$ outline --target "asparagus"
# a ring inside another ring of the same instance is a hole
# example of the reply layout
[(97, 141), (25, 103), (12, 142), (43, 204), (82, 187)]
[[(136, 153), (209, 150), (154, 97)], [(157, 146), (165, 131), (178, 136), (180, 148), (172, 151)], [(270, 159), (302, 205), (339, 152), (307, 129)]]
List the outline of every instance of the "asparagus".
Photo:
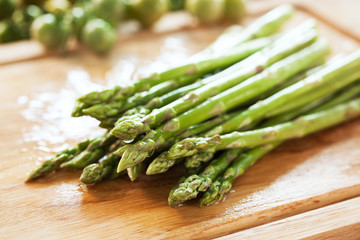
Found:
[(195, 168), (201, 165), (202, 162), (207, 162), (211, 160), (214, 156), (214, 153), (204, 152), (200, 152), (198, 153), (193, 155), (187, 158), (186, 157), (185, 164), (186, 168)]
[(127, 169), (127, 172), (129, 177), (131, 181), (135, 181), (141, 173), (145, 170), (146, 166), (146, 163), (144, 162), (142, 162), (138, 164), (137, 165)]
[(232, 150), (226, 151), (218, 158), (212, 161), (200, 174), (196, 175), (192, 175), (187, 178), (184, 182), (179, 184), (177, 188), (169, 195), (168, 202), (172, 207), (174, 203), (179, 204), (183, 203), (185, 201), (190, 200), (196, 198), (199, 192), (205, 192), (211, 184), (213, 180), (227, 168), (231, 163), (242, 151), (241, 149), (234, 149)]
[[(204, 132), (218, 125), (240, 113), (242, 110), (228, 114), (222, 115), (206, 122), (198, 124), (191, 126), (180, 135), (178, 139), (187, 138)], [(163, 152), (156, 158), (153, 161), (150, 165), (147, 172), (149, 175), (162, 173), (166, 171), (176, 163), (176, 159), (168, 159), (167, 152)], [(275, 88), (278, 91), (269, 91), (261, 96), (261, 98), (265, 98), (272, 95), (272, 94), (289, 86), (294, 83), (299, 81), (305, 77), (303, 76), (308, 76), (313, 73), (323, 68), (325, 66), (318, 66), (320, 67), (313, 68), (292, 78), (288, 81), (282, 84)], [(212, 159), (213, 153), (204, 153), (198, 153), (189, 157), (185, 159), (185, 166), (188, 168), (198, 166), (202, 163)], [(295, 116), (290, 113), (291, 116), (286, 116), (286, 113), (281, 119), (270, 120), (273, 122), (279, 123), (284, 122), (287, 120), (290, 120)], [(258, 123), (257, 122), (248, 127), (248, 129), (254, 128)], [(297, 116), (305, 111), (301, 111), (296, 113), (296, 117)], [(264, 126), (264, 124), (261, 125)]]
[(86, 184), (93, 184), (101, 181), (105, 178), (110, 176), (118, 163), (120, 161), (120, 157), (119, 157), (113, 153), (110, 153), (105, 159), (101, 160), (97, 163), (94, 163), (89, 165), (84, 168), (82, 174), (80, 178), (80, 181)]
[[(170, 190), (169, 195), (172, 195), (174, 191), (178, 188), (178, 186), (182, 183), (190, 176), (194, 175), (199, 174), (203, 171), (204, 167), (204, 164), (203, 164), (196, 168), (193, 168), (187, 169), (184, 175), (180, 178), (175, 186)], [(171, 206), (178, 206), (182, 203), (172, 200), (174, 199), (168, 198), (168, 204)]]
[[(208, 206), (223, 199), (225, 194), (229, 192), (232, 187), (232, 184), (235, 179), (241, 175), (260, 158), (270, 151), (282, 143), (280, 142), (274, 142), (266, 145), (260, 146), (253, 149), (248, 152), (244, 153), (240, 158), (234, 161), (221, 177), (219, 177), (216, 181), (212, 183), (210, 187), (200, 200), (201, 206)], [(331, 100), (315, 108), (307, 113), (308, 114), (317, 112), (325, 110), (337, 105), (345, 102), (360, 94), (360, 87), (358, 84), (345, 89), (342, 93)], [(299, 109), (292, 112), (288, 113), (292, 117), (297, 110), (297, 114), (300, 114), (305, 110)]]
[[(312, 75), (284, 89), (264, 100), (258, 102), (251, 106), (245, 111), (236, 116), (217, 127), (213, 128), (204, 135), (209, 136), (213, 136), (213, 135), (226, 133), (241, 129), (263, 118), (270, 112), (295, 100), (300, 98), (302, 96), (306, 96), (307, 93), (311, 91), (317, 86), (321, 87), (329, 83), (342, 79), (344, 75), (354, 82), (358, 78), (357, 74), (358, 74), (357, 70), (360, 66), (360, 50), (354, 53), (338, 62), (333, 63)], [(346, 84), (350, 84), (349, 80)]]
[(210, 118), (215, 115), (233, 108), (259, 94), (266, 91), (278, 83), (285, 80), (289, 77), (306, 68), (314, 62), (326, 55), (328, 51), (328, 46), (323, 42), (318, 42), (280, 61), (260, 74), (253, 77), (241, 84), (212, 98), (200, 105), (171, 120), (167, 124), (149, 132), (145, 139), (136, 143), (131, 146), (127, 145), (118, 167), (118, 172), (126, 168), (133, 166), (142, 161), (147, 157), (151, 156), (152, 152), (164, 143), (172, 136), (192, 125), (203, 121)]
[[(237, 112), (220, 116), (206, 122), (195, 125), (186, 130), (177, 137), (177, 139), (181, 139), (195, 135), (199, 134), (211, 128), (221, 122), (224, 121), (234, 115)], [(148, 167), (146, 174), (149, 175), (159, 174), (165, 172), (170, 168), (175, 165), (176, 161), (181, 161), (181, 159), (173, 160), (167, 158), (167, 152), (163, 152), (152, 161)], [(187, 164), (187, 168), (197, 167), (203, 162), (207, 162), (206, 156), (202, 156), (198, 159), (191, 158), (193, 159), (185, 161), (190, 163)], [(209, 156), (207, 156), (208, 160), (210, 160), (209, 154), (204, 154)]]
[(360, 77), (360, 74), (356, 68), (355, 70), (355, 74), (353, 71), (349, 71), (345, 73), (341, 80), (342, 81), (337, 80), (330, 82), (330, 83), (323, 86), (318, 86), (313, 89), (309, 92), (307, 93), (305, 98), (299, 98), (296, 100), (291, 102), (284, 106), (274, 110), (268, 113), (267, 116), (275, 116), (282, 113), (293, 110), (306, 105), (311, 104), (315, 101), (322, 98), (326, 98), (326, 96), (328, 96), (341, 89), (342, 89), (355, 81)]
[(278, 146), (282, 142), (276, 142), (254, 148), (249, 151), (238, 156), (226, 170), (223, 175), (211, 184), (211, 185), (200, 200), (200, 206), (207, 206), (222, 200), (225, 194), (229, 192), (232, 187), (232, 184), (235, 179), (241, 175), (260, 158), (273, 149)]
[(106, 154), (110, 148), (112, 144), (116, 142), (117, 138), (113, 136), (109, 133), (108, 133), (103, 136), (95, 138), (88, 146), (86, 150), (82, 152), (71, 160), (67, 162), (62, 165), (63, 167), (78, 168), (83, 168), (92, 163), (96, 162)]
[(312, 110), (307, 113), (316, 113), (314, 112), (325, 110), (329, 108), (345, 102), (349, 100), (351, 100), (360, 95), (360, 85), (359, 83), (355, 83), (357, 84), (352, 85), (345, 89), (331, 100)]
[(193, 82), (205, 74), (220, 68), (221, 69), (229, 66), (249, 56), (267, 46), (272, 40), (272, 38), (263, 38), (250, 41), (243, 44), (226, 52), (222, 52), (206, 59), (192, 64), (195, 73), (190, 75), (181, 76), (176, 79), (164, 82), (153, 87), (148, 91), (138, 93), (127, 99), (121, 99), (121, 101), (117, 101), (110, 103), (105, 103), (94, 105), (93, 106), (82, 110), (84, 114), (91, 116), (99, 120), (101, 120), (118, 115), (118, 114), (138, 105), (145, 104), (153, 98), (160, 96), (170, 91), (189, 84)]
[(165, 172), (170, 168), (175, 165), (176, 162), (181, 160), (182, 159), (171, 160), (167, 158), (167, 153), (165, 152), (163, 152), (153, 160), (150, 164), (147, 169), (146, 174), (149, 175), (159, 174)]
[[(116, 86), (111, 89), (98, 92), (99, 91), (92, 92), (83, 96), (78, 99), (78, 104), (74, 109), (72, 116), (82, 116), (82, 109), (89, 107), (96, 104), (100, 104), (104, 102), (122, 100), (127, 98), (137, 92), (145, 91), (156, 85), (169, 80), (185, 75), (190, 72), (193, 72), (193, 66), (185, 64), (159, 73), (155, 73), (151, 76), (147, 78), (139, 80), (128, 86), (123, 87), (119, 86)], [(282, 5), (268, 13), (254, 22), (235, 38), (229, 38), (232, 40), (227, 39), (221, 44), (216, 45), (220, 46), (222, 45), (232, 47), (240, 43), (259, 37), (265, 37), (274, 33), (292, 16), (293, 8), (289, 5)], [(194, 60), (202, 59), (201, 52), (195, 55)], [(203, 54), (204, 58), (208, 56), (208, 51), (205, 50)], [(212, 49), (216, 49), (214, 45)], [(219, 50), (223, 50), (221, 47)], [(222, 41), (219, 40), (218, 43)]]
[(33, 180), (37, 178), (42, 177), (60, 168), (61, 164), (71, 160), (73, 158), (85, 150), (94, 140), (95, 139), (88, 139), (82, 142), (81, 142), (76, 146), (72, 148), (66, 149), (58, 153), (53, 157), (45, 161), (35, 169), (30, 172), (27, 177), (26, 182)]
[[(294, 9), (291, 5), (285, 4), (272, 10), (266, 14), (256, 20), (251, 24), (240, 32), (239, 29), (230, 29), (230, 34), (232, 30), (235, 32), (239, 32), (236, 37), (226, 37), (227, 35), (220, 36), (219, 40), (214, 42), (210, 47), (210, 49), (215, 49), (215, 51), (223, 51), (224, 49), (228, 49), (233, 47), (237, 45), (250, 39), (265, 37), (270, 35), (276, 32), (293, 14)], [(224, 41), (227, 44), (223, 44)], [(225, 40), (220, 40), (222, 38)]]
[(218, 135), (211, 137), (188, 138), (181, 141), (171, 147), (168, 152), (169, 153), (168, 157), (178, 158), (181, 157), (190, 156), (198, 152), (213, 152), (225, 149), (234, 148), (254, 147), (276, 141), (280, 141), (295, 138), (299, 138), (311, 133), (354, 119), (360, 115), (360, 99), (356, 99), (325, 110), (300, 117), (292, 121), (260, 129), (243, 132), (234, 132), (223, 135)]
[[(239, 84), (248, 78), (260, 72), (265, 68), (301, 49), (313, 42), (316, 38), (318, 33), (315, 29), (315, 25), (313, 21), (308, 21), (278, 39), (267, 47), (241, 62), (219, 73), (209, 77), (212, 82), (189, 93), (183, 97), (159, 109), (154, 110), (140, 121), (131, 121), (119, 123), (112, 131), (113, 134), (123, 140), (132, 140), (132, 137), (148, 131), (152, 128), (156, 127), (163, 122), (199, 104), (208, 98), (235, 86)], [(219, 80), (214, 81), (213, 79)]]
[(236, 111), (228, 114), (224, 114), (216, 117), (205, 122), (197, 124), (191, 126), (183, 132), (181, 134), (179, 137), (181, 139), (196, 135), (204, 132), (216, 126), (233, 117), (241, 111), (242, 111), (241, 109), (240, 111)]

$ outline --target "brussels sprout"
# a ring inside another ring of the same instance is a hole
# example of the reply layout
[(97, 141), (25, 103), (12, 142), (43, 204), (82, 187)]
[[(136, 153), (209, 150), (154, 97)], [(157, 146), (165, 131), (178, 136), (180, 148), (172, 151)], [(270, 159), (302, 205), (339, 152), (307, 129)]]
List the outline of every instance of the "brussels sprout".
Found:
[(210, 24), (221, 21), (223, 19), (224, 15), (225, 4), (225, 0), (187, 0), (186, 3), (186, 9), (191, 13), (198, 18), (200, 22), (207, 24)]
[(167, 0), (129, 0), (128, 3), (129, 11), (131, 11), (130, 15), (134, 16), (135, 18), (141, 22), (143, 26), (148, 27), (152, 25), (159, 19), (169, 10), (169, 6)]
[(44, 9), (48, 12), (58, 14), (63, 14), (67, 13), (70, 9), (71, 7), (71, 3), (67, 0), (49, 0), (44, 3)]
[(8, 20), (4, 20), (0, 22), (0, 43), (5, 43), (15, 41), (22, 39), (22, 37), (18, 30), (16, 26), (12, 21)]
[(185, 0), (168, 0), (168, 3), (171, 11), (175, 11), (184, 9), (185, 5)]
[(55, 15), (51, 14), (45, 14), (35, 19), (31, 26), (31, 33), (32, 37), (38, 41), (49, 50), (63, 50), (66, 45), (68, 38), (70, 34), (70, 26), (64, 20), (58, 19)]
[(42, 9), (34, 5), (30, 5), (24, 8), (22, 8), (16, 9), (12, 15), (12, 19), (14, 23), (17, 27), (18, 28), (23, 39), (29, 38), (30, 36), (29, 29), (33, 20), (43, 14), (43, 13)]
[(111, 50), (114, 46), (116, 41), (116, 30), (111, 24), (106, 21), (102, 19), (97, 18), (91, 20), (87, 22), (82, 31), (82, 40), (85, 44), (87, 46), (93, 51), (99, 54), (105, 54)]
[(0, 20), (2, 20), (10, 17), (14, 11), (15, 9), (15, 2), (12, 0), (0, 0)]
[(239, 21), (245, 16), (246, 10), (246, 1), (244, 0), (226, 0), (225, 5), (225, 18), (226, 20), (238, 22)]
[(105, 20), (116, 26), (118, 22), (122, 19), (124, 15), (125, 7), (122, 1), (123, 0), (94, 0), (92, 1), (94, 13), (96, 16)]

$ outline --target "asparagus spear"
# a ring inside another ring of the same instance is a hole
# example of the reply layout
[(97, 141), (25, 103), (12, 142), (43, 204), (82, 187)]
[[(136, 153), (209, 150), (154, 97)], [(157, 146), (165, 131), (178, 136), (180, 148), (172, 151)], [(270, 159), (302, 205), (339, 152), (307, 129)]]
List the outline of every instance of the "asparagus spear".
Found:
[(221, 69), (229, 66), (249, 56), (267, 46), (272, 41), (272, 37), (266, 38), (256, 39), (240, 45), (239, 46), (228, 51), (219, 53), (202, 61), (191, 63), (195, 73), (190, 75), (181, 76), (176, 79), (164, 82), (153, 87), (148, 91), (138, 93), (128, 99), (124, 99), (110, 103), (105, 103), (94, 105), (93, 106), (82, 110), (84, 114), (91, 116), (99, 120), (101, 120), (118, 115), (118, 114), (138, 105), (145, 104), (153, 98), (160, 96), (173, 90), (191, 83), (201, 77), (201, 76), (217, 69)]
[(35, 169), (30, 172), (27, 177), (26, 182), (33, 180), (37, 178), (42, 177), (60, 168), (61, 164), (71, 160), (73, 158), (85, 150), (94, 140), (95, 139), (88, 139), (82, 142), (81, 142), (76, 146), (72, 148), (66, 149), (58, 153), (53, 157), (45, 161)]
[(186, 168), (195, 168), (199, 166), (203, 162), (207, 162), (214, 158), (214, 153), (204, 152), (200, 152), (198, 153), (193, 155), (186, 158), (185, 163)]
[(146, 163), (144, 162), (142, 162), (132, 167), (127, 169), (127, 173), (131, 181), (135, 181), (141, 173), (145, 170), (146, 166)]
[(109, 133), (108, 133), (103, 136), (94, 139), (89, 145), (86, 150), (81, 153), (73, 158), (73, 159), (67, 162), (62, 165), (64, 167), (79, 168), (83, 168), (92, 163), (96, 162), (106, 154), (110, 148), (112, 144), (116, 142), (117, 138), (113, 136)]
[[(215, 49), (215, 51), (222, 51), (226, 49), (232, 48), (240, 43), (247, 41), (250, 39), (265, 37), (275, 33), (275, 32), (279, 30), (282, 25), (293, 15), (294, 10), (292, 6), (287, 4), (283, 4), (267, 13), (261, 17), (256, 20), (251, 24), (240, 32), (240, 29), (229, 29), (238, 32), (239, 32), (236, 37), (225, 37), (228, 35), (224, 35), (220, 36), (225, 40), (219, 40), (214, 42), (210, 47), (210, 49)], [(223, 44), (223, 41), (226, 42), (226, 44)]]
[[(229, 168), (225, 171), (223, 175), (214, 182), (200, 200), (200, 204), (203, 206), (207, 206), (222, 200), (225, 194), (229, 192), (232, 186), (233, 181), (239, 176), (241, 175), (260, 158), (270, 151), (282, 143), (280, 142), (274, 142), (266, 145), (260, 146), (253, 149), (248, 152), (243, 154), (240, 158), (234, 161)], [(339, 104), (344, 103), (357, 96), (360, 94), (360, 85), (357, 84), (346, 89), (339, 95), (335, 97), (329, 101), (306, 113), (309, 114), (325, 110), (335, 106)], [(294, 115), (300, 114), (305, 111), (302, 109), (298, 109), (288, 113), (289, 118)], [(275, 118), (271, 122), (275, 123)], [(276, 120), (280, 121), (282, 120), (278, 119)]]
[(213, 152), (225, 149), (234, 148), (254, 147), (272, 142), (302, 137), (306, 135), (353, 119), (359, 117), (360, 113), (360, 99), (356, 99), (325, 110), (300, 117), (295, 120), (277, 125), (255, 130), (243, 132), (234, 132), (223, 135), (217, 135), (212, 137), (194, 138), (188, 138), (179, 142), (169, 149), (169, 153), (168, 157), (172, 157), (176, 158), (190, 156), (200, 151), (203, 152)]
[(238, 156), (226, 170), (223, 175), (211, 184), (211, 185), (200, 200), (200, 206), (207, 206), (222, 200), (225, 194), (229, 192), (232, 187), (232, 184), (235, 179), (241, 175), (260, 158), (273, 149), (278, 146), (281, 142), (272, 143), (254, 148), (249, 151)]
[(358, 69), (355, 69), (355, 74), (353, 74), (353, 71), (348, 71), (341, 80), (342, 81), (333, 81), (323, 86), (318, 86), (316, 87), (306, 94), (306, 97), (302, 98), (298, 98), (297, 100), (291, 102), (286, 105), (272, 111), (267, 114), (267, 116), (275, 116), (288, 111), (311, 104), (316, 101), (322, 98), (326, 98), (328, 96), (341, 89), (342, 89), (355, 81), (359, 78), (359, 74), (357, 74)]
[(306, 68), (314, 62), (326, 55), (328, 51), (328, 46), (323, 42), (318, 42), (280, 61), (262, 73), (249, 79), (243, 83), (210, 99), (202, 104), (169, 121), (167, 124), (149, 132), (145, 139), (136, 143), (131, 146), (127, 145), (118, 167), (118, 172), (124, 169), (132, 166), (144, 160), (146, 157), (151, 156), (153, 150), (156, 149), (164, 143), (171, 137), (190, 126), (210, 118), (215, 115), (233, 108), (259, 94), (266, 91), (278, 83), (285, 80), (289, 77)]
[[(223, 115), (215, 118), (206, 122), (198, 124), (191, 126), (181, 134), (178, 138), (179, 139), (187, 138), (204, 132), (218, 125), (240, 113), (242, 110), (231, 113)], [(166, 171), (176, 163), (176, 159), (169, 159), (166, 152), (162, 152), (158, 157), (153, 160), (148, 169), (147, 174), (157, 174), (162, 173)], [(190, 156), (185, 159), (185, 166), (188, 168), (199, 166), (202, 162), (206, 162), (212, 159), (213, 154), (200, 152), (194, 155)], [(294, 83), (299, 81), (305, 77), (303, 76), (308, 76), (313, 73), (323, 68), (325, 66), (318, 66), (320, 67), (313, 68), (292, 78), (288, 81), (276, 87), (277, 91), (281, 90), (289, 86)], [(273, 119), (269, 120), (272, 122), (279, 123), (290, 120), (294, 117), (295, 111), (294, 113), (290, 113), (288, 117), (285, 113), (282, 118), (273, 120)], [(261, 96), (261, 98), (265, 98), (272, 95), (275, 91), (271, 90)], [(255, 123), (250, 126), (246, 129), (251, 129), (259, 124)], [(301, 111), (296, 113), (296, 117), (297, 116), (305, 111)], [(264, 124), (261, 125), (264, 126)]]
[(248, 78), (262, 71), (264, 67), (267, 67), (301, 49), (313, 42), (316, 38), (318, 33), (315, 29), (315, 25), (313, 21), (308, 21), (278, 39), (267, 47), (241, 62), (209, 78), (219, 80), (213, 81), (208, 84), (193, 91), (181, 98), (159, 109), (155, 109), (148, 115), (140, 121), (129, 121), (116, 125), (112, 132), (114, 135), (123, 140), (132, 140), (132, 137), (148, 131), (152, 128), (156, 127), (165, 121), (197, 105), (210, 97), (222, 92), (241, 83)]
[(112, 153), (110, 153), (105, 159), (101, 160), (97, 163), (94, 163), (89, 165), (84, 168), (82, 174), (80, 178), (80, 181), (86, 184), (93, 184), (101, 181), (105, 178), (110, 176), (120, 160), (120, 157)]
[(177, 188), (169, 195), (168, 201), (172, 207), (174, 203), (179, 204), (185, 201), (190, 200), (196, 198), (199, 192), (205, 192), (211, 184), (213, 180), (227, 168), (231, 163), (243, 151), (240, 149), (235, 149), (226, 151), (218, 158), (214, 160), (207, 166), (203, 172), (197, 175), (192, 175), (187, 178), (183, 183), (179, 184)]
[[(178, 186), (182, 183), (190, 176), (199, 174), (205, 169), (204, 164), (201, 164), (199, 167), (195, 168), (191, 168), (186, 170), (185, 174), (180, 178), (175, 186), (170, 190), (169, 195), (172, 195), (174, 191), (178, 188)], [(178, 206), (182, 203), (172, 200), (174, 199), (168, 198), (168, 202), (169, 206)]]
[[(177, 137), (177, 139), (181, 139), (195, 135), (199, 134), (211, 128), (221, 122), (224, 121), (234, 115), (237, 112), (220, 116), (206, 122), (195, 125), (186, 130)], [(146, 174), (149, 175), (159, 174), (165, 172), (170, 168), (175, 165), (178, 160), (181, 161), (181, 159), (174, 160), (167, 158), (167, 152), (163, 152), (152, 161), (148, 167)], [(203, 162), (207, 162), (206, 157), (210, 160), (210, 157), (208, 153), (204, 154), (198, 159), (193, 159), (185, 161), (188, 162), (187, 167), (188, 168), (198, 167)], [(206, 154), (207, 156), (202, 156)]]
[(352, 85), (345, 89), (340, 93), (329, 101), (314, 109), (308, 112), (309, 114), (312, 113), (316, 113), (314, 112), (325, 110), (329, 108), (345, 102), (349, 100), (351, 100), (360, 95), (360, 84), (358, 83), (354, 83), (356, 84)]
[[(169, 80), (185, 75), (194, 67), (186, 64), (185, 65), (179, 66), (160, 73), (155, 73), (151, 76), (145, 79), (141, 79), (126, 87), (116, 86), (114, 88), (105, 90), (100, 92), (92, 92), (83, 96), (78, 99), (78, 104), (74, 109), (72, 116), (82, 116), (82, 109), (89, 107), (96, 104), (100, 104), (104, 102), (122, 100), (127, 98), (137, 92), (145, 91), (156, 85)], [(265, 37), (274, 33), (292, 16), (293, 8), (289, 5), (282, 5), (261, 17), (253, 23), (234, 39), (231, 38), (231, 42), (227, 39), (222, 45), (232, 47), (240, 43), (259, 37)], [(201, 52), (194, 57), (194, 60), (201, 59)], [(208, 51), (205, 50), (203, 56), (208, 57)]]
[(258, 121), (265, 117), (270, 112), (295, 100), (304, 96), (311, 91), (317, 86), (321, 87), (329, 83), (336, 81), (341, 82), (343, 76), (350, 79), (347, 84), (358, 79), (357, 72), (360, 66), (360, 50), (356, 52), (338, 62), (333, 63), (312, 75), (284, 89), (264, 100), (258, 102), (236, 116), (217, 127), (214, 128), (205, 134), (207, 136), (212, 136), (216, 134), (221, 134), (231, 132), (235, 130), (240, 130), (254, 122)]

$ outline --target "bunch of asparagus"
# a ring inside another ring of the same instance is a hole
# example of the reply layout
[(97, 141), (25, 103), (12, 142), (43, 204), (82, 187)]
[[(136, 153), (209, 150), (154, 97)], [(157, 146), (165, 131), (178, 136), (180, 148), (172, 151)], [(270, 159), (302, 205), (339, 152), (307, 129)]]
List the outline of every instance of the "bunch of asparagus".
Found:
[(348, 56), (336, 57), (326, 62), (329, 51), (329, 47), (326, 41), (319, 38), (316, 23), (310, 19), (286, 32), (279, 32), (280, 27), (293, 15), (293, 8), (288, 5), (282, 5), (261, 17), (244, 29), (238, 26), (230, 27), (208, 48), (190, 57), (188, 61), (165, 71), (156, 73), (125, 86), (119, 86), (99, 92), (93, 92), (79, 98), (73, 113), (74, 117), (86, 115), (96, 118), (107, 131), (104, 135), (79, 143), (76, 147), (64, 150), (38, 167), (29, 174), (27, 181), (44, 176), (60, 168), (66, 167), (84, 169), (79, 180), (86, 184), (94, 184), (106, 179), (112, 179), (127, 174), (133, 182), (144, 170), (149, 175), (159, 174), (167, 171), (172, 167), (183, 163), (187, 169), (184, 175), (170, 192), (168, 202), (170, 206), (177, 206), (188, 200), (196, 198), (201, 194), (200, 205), (206, 206), (220, 201), (230, 191), (233, 181), (264, 155), (288, 139), (299, 138), (317, 131), (360, 117), (360, 50)]

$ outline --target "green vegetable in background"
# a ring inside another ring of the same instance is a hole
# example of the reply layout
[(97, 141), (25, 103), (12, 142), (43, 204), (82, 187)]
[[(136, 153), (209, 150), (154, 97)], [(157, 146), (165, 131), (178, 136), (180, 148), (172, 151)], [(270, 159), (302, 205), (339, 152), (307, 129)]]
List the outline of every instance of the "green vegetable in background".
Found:
[(86, 23), (82, 31), (82, 40), (90, 49), (99, 54), (105, 54), (111, 50), (114, 46), (116, 41), (116, 29), (109, 23), (99, 18), (93, 19)]
[(11, 18), (14, 23), (17, 27), (21, 35), (22, 39), (28, 39), (30, 36), (30, 32), (29, 30), (32, 23), (36, 18), (40, 16), (44, 13), (42, 9), (35, 5), (30, 5), (24, 8), (19, 8), (14, 11)]
[(50, 50), (64, 50), (65, 46), (66, 46), (67, 40), (70, 34), (70, 26), (66, 22), (62, 20), (57, 18), (54, 14), (45, 14), (35, 19), (31, 27), (31, 35), (45, 47)]
[(5, 43), (14, 41), (22, 39), (22, 37), (17, 27), (12, 21), (8, 20), (2, 20), (4, 21), (0, 21), (0, 43)]
[(185, 0), (168, 0), (168, 5), (169, 3), (170, 9), (171, 11), (175, 11), (184, 9), (185, 4)]
[(246, 0), (225, 0), (225, 7), (224, 11), (225, 19), (231, 21), (237, 22), (241, 20), (245, 16), (246, 12)]
[(187, 10), (192, 14), (198, 18), (200, 22), (208, 24), (211, 24), (219, 21), (223, 19), (224, 15), (225, 0), (187, 0), (185, 6), (186, 10)]
[(67, 13), (71, 8), (71, 3), (67, 0), (46, 0), (43, 6), (46, 11), (46, 12), (63, 15)]
[(15, 8), (15, 2), (12, 0), (0, 0), (0, 20), (6, 19), (6, 18), (10, 17), (13, 12), (14, 12)]
[(145, 27), (149, 27), (155, 23), (158, 20), (169, 10), (169, 6), (167, 0), (128, 0), (127, 3), (128, 8), (130, 16), (135, 18), (140, 21), (143, 26)]
[(125, 7), (122, 1), (123, 0), (93, 0), (92, 2), (93, 6), (94, 14), (98, 17), (103, 19), (111, 23), (115, 26), (116, 26), (118, 22), (122, 19), (124, 15)]

